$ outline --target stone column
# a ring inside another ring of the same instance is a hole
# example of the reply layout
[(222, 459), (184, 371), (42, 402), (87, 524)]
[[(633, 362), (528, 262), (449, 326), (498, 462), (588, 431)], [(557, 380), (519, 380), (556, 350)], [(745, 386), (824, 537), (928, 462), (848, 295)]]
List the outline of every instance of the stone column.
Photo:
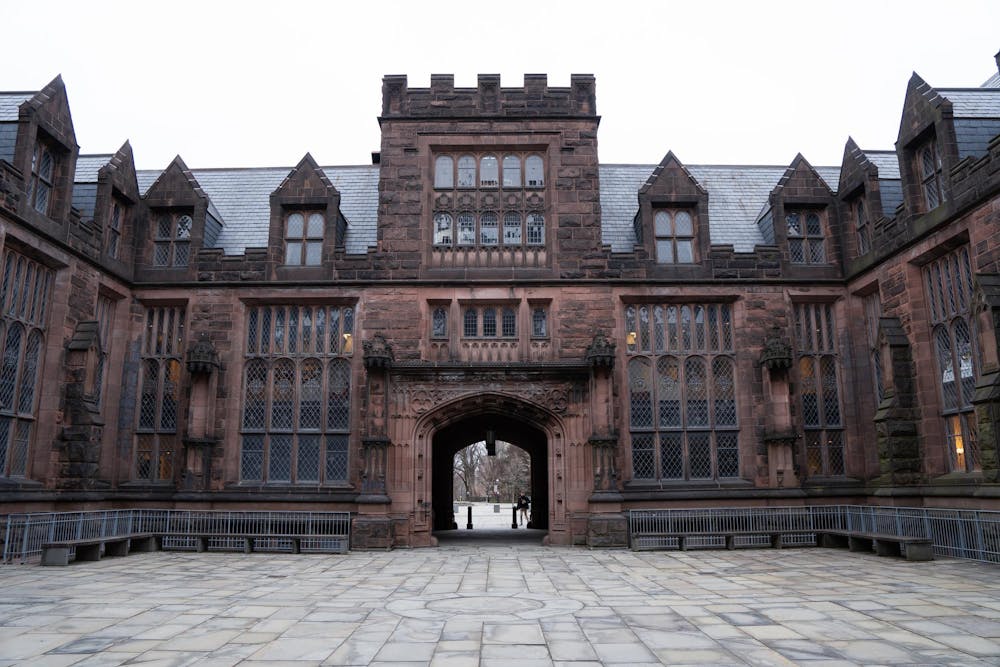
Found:
[(607, 338), (603, 332), (597, 332), (586, 352), (586, 360), (590, 370), (592, 434), (588, 441), (591, 448), (594, 485), (592, 494), (589, 499), (590, 513), (588, 517), (587, 544), (591, 547), (626, 547), (628, 543), (628, 532), (627, 519), (622, 509), (623, 498), (620, 492), (617, 463), (619, 455), (618, 435), (614, 428), (613, 412), (614, 406), (613, 370), (615, 357), (615, 343)]
[(980, 374), (972, 402), (975, 407), (976, 414), (978, 449), (985, 482), (1000, 482), (1000, 394), (1000, 274), (977, 274), (974, 308), (975, 324), (980, 355)]
[(768, 484), (769, 488), (790, 488), (800, 486), (799, 472), (800, 468), (796, 458), (796, 445), (799, 435), (792, 422), (789, 372), (792, 365), (792, 353), (790, 344), (777, 328), (765, 340), (760, 361), (763, 371), (764, 394), (769, 403), (763, 440), (764, 448), (763, 454), (766, 458)]
[(919, 484), (923, 481), (921, 452), (918, 426), (920, 417), (917, 404), (915, 378), (910, 344), (899, 319), (895, 317), (881, 317), (879, 321), (879, 346), (882, 354), (884, 394), (875, 416), (880, 475), (875, 484), (879, 486), (893, 486)]
[(190, 392), (188, 402), (186, 434), (183, 439), (184, 451), (184, 466), (181, 478), (181, 489), (207, 492), (211, 488), (213, 448), (219, 444), (214, 431), (218, 371), (221, 367), (219, 356), (207, 336), (203, 334), (200, 340), (189, 350), (186, 363), (191, 379)]
[(89, 489), (106, 488), (110, 484), (98, 478), (104, 422), (101, 417), (97, 392), (97, 379), (99, 359), (101, 352), (99, 325), (96, 321), (78, 322), (73, 336), (67, 344), (64, 369), (64, 395), (63, 426), (56, 444), (59, 454), (58, 476), (56, 486), (63, 489)]
[(378, 549), (391, 549), (393, 545), (392, 520), (387, 514), (391, 500), (387, 494), (386, 480), (388, 464), (388, 454), (391, 441), (388, 436), (388, 394), (389, 370), (394, 360), (391, 346), (381, 334), (376, 334), (369, 340), (363, 341), (363, 362), (367, 376), (366, 391), (364, 398), (364, 420), (361, 447), (360, 494), (357, 499), (359, 511), (352, 522), (352, 548), (361, 550)]

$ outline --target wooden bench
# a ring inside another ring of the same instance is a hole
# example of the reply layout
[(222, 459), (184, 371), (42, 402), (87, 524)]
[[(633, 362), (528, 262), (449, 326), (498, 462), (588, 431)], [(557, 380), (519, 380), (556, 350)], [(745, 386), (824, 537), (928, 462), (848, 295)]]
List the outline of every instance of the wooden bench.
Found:
[(75, 550), (75, 559), (81, 561), (97, 561), (103, 556), (118, 557), (124, 556), (131, 552), (148, 552), (157, 550), (158, 546), (155, 535), (148, 533), (137, 533), (123, 536), (105, 537), (55, 541), (43, 543), (42, 547), (41, 564), (47, 566), (65, 566), (69, 564), (70, 550)]
[(933, 542), (930, 538), (865, 532), (860, 531), (842, 530), (816, 529), (817, 545), (825, 547), (840, 547), (847, 546), (851, 552), (870, 552), (874, 549), (875, 553), (880, 556), (902, 556), (911, 561), (929, 561), (934, 559), (933, 548)]
[(642, 539), (655, 538), (653, 539), (673, 538), (678, 540), (678, 549), (688, 551), (687, 539), (691, 538), (722, 537), (725, 541), (725, 548), (731, 550), (736, 549), (735, 538), (745, 536), (768, 536), (770, 543), (770, 547), (778, 549), (791, 545), (785, 544), (783, 537), (793, 535), (810, 535), (814, 533), (814, 529), (785, 529), (781, 530), (717, 531), (680, 531), (644, 534), (638, 537)]

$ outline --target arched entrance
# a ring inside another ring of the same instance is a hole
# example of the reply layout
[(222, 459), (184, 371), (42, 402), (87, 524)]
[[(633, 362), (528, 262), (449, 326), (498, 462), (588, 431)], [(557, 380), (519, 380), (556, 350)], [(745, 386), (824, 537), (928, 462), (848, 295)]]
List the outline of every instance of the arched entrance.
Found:
[(449, 530), (454, 527), (453, 516), (454, 490), (453, 486), (455, 454), (466, 447), (485, 439), (487, 431), (492, 431), (497, 441), (506, 442), (525, 451), (529, 455), (531, 472), (528, 492), (532, 501), (532, 528), (548, 530), (550, 519), (550, 505), (551, 469), (547, 428), (551, 418), (545, 411), (520, 399), (498, 395), (478, 395), (441, 408), (435, 415), (441, 419), (431, 438), (430, 466), (433, 530)]

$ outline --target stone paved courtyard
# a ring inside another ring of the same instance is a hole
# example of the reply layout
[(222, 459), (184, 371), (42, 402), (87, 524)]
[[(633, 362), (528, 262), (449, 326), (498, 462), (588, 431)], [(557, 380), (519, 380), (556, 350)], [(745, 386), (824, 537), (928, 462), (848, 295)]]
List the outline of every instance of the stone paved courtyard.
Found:
[(0, 664), (61, 665), (409, 664), (418, 665), (583, 665), (605, 664), (816, 665), (883, 664), (1000, 665), (1000, 568), (957, 560), (916, 563), (827, 549), (667, 552), (590, 551), (579, 548), (546, 548), (532, 543), (467, 543), (445, 540), (438, 549), (350, 554), (344, 556), (159, 552), (63, 567), (0, 566)]

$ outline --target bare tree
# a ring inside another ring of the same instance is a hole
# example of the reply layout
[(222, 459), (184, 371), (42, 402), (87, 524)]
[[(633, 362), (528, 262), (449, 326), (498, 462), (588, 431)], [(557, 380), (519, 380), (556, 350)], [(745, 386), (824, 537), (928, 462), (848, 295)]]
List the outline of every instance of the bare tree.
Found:
[(478, 477), (477, 473), (482, 461), (486, 456), (485, 442), (479, 441), (457, 452), (454, 458), (454, 472), (457, 491), (464, 491), (465, 500), (477, 495), (477, 483)]
[(496, 494), (498, 503), (501, 498), (515, 500), (519, 491), (527, 491), (530, 479), (530, 458), (526, 452), (520, 448), (509, 443), (500, 441), (497, 445), (497, 454), (492, 457), (483, 457), (480, 469), (480, 476), (490, 493)]

